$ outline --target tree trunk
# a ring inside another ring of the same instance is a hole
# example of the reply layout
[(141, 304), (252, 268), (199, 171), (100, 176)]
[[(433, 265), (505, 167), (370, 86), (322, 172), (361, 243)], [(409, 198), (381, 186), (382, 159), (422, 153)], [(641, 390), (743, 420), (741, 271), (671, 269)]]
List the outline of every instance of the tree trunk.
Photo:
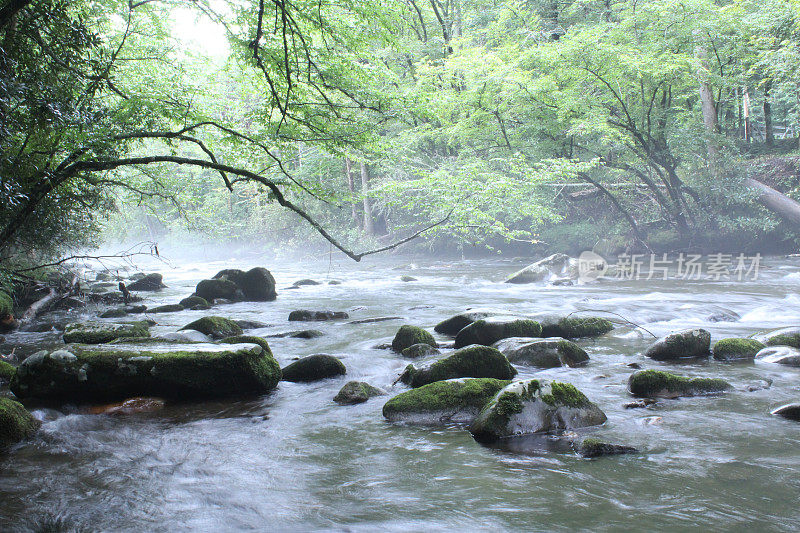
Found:
[[(698, 78), (700, 86), (700, 94), (703, 119), (706, 132), (710, 137), (717, 134), (719, 130), (717, 111), (714, 101), (713, 91), (708, 79), (709, 72), (708, 55), (707, 51), (703, 45), (698, 45), (695, 49), (695, 55), (699, 59), (700, 63), (698, 70)], [(709, 139), (707, 146), (709, 161), (709, 166), (712, 177), (717, 177), (717, 165), (719, 157), (719, 148), (713, 139)]]
[[(351, 198), (355, 198), (355, 185), (352, 173), (352, 163), (348, 156), (344, 158), (348, 189), (351, 195)], [(357, 204), (354, 199), (351, 203), (351, 217), (356, 227), (360, 227), (361, 221), (357, 209)]]
[(763, 109), (765, 125), (765, 141), (767, 146), (774, 146), (774, 136), (770, 96), (771, 86), (771, 81), (767, 81), (764, 86), (764, 98)]
[(360, 165), (361, 181), (362, 185), (363, 207), (364, 212), (363, 223), (364, 232), (368, 235), (374, 235), (374, 229), (371, 200), (368, 195), (369, 189), (369, 174), (367, 165), (362, 161)]
[(746, 185), (759, 193), (757, 200), (770, 211), (774, 213), (787, 222), (797, 227), (800, 227), (800, 203), (778, 191), (752, 178), (745, 179)]

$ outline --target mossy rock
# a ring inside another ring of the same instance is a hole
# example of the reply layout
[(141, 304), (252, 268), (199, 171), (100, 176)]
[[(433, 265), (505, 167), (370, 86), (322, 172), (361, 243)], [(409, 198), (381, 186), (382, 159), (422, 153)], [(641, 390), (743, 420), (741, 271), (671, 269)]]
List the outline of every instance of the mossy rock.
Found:
[(41, 351), (27, 358), (18, 368), (11, 382), (11, 390), (20, 398), (32, 397), (56, 401), (114, 401), (139, 396), (187, 399), (261, 394), (275, 388), (281, 377), (280, 369), (273, 357), (256, 344), (217, 345), (213, 344), (179, 344), (167, 343), (161, 346), (120, 345), (75, 345), (57, 351)]
[(355, 381), (351, 381), (344, 385), (333, 399), (333, 401), (341, 405), (351, 405), (365, 402), (370, 398), (377, 396), (387, 394), (383, 390), (372, 386), (365, 382)]
[(547, 323), (542, 323), (542, 335), (549, 337), (561, 337), (566, 339), (570, 339), (586, 337), (595, 337), (603, 335), (614, 329), (614, 325), (609, 320), (598, 317), (562, 317), (555, 322)]
[(127, 323), (95, 322), (72, 323), (66, 326), (63, 337), (65, 343), (92, 344), (100, 344), (109, 342), (119, 338), (138, 337), (150, 337), (149, 324), (145, 321), (138, 321)]
[(0, 361), (0, 379), (7, 380), (5, 381), (10, 381), (16, 371), (16, 367), (9, 363), (5, 361)]
[(315, 354), (297, 360), (282, 369), (283, 380), (293, 382), (309, 382), (338, 376), (346, 374), (346, 366), (337, 358), (327, 354)]
[(757, 334), (751, 337), (767, 346), (790, 346), (794, 348), (800, 348), (800, 327), (788, 327)]
[(509, 316), (509, 313), (505, 311), (492, 309), (482, 309), (472, 309), (465, 312), (457, 314), (439, 323), (434, 327), (434, 331), (441, 334), (455, 336), (461, 330), (476, 321), (482, 319), (492, 316)]
[(125, 308), (117, 308), (113, 309), (110, 309), (99, 315), (100, 318), (118, 318), (127, 317), (128, 313)]
[(0, 318), (4, 318), (13, 314), (13, 301), (11, 297), (5, 292), (0, 291)]
[(645, 356), (658, 361), (667, 361), (687, 358), (708, 357), (710, 350), (710, 346), (711, 336), (709, 332), (703, 329), (698, 328), (676, 331), (659, 339), (646, 350), (644, 354)]
[(415, 359), (428, 356), (440, 354), (441, 352), (436, 348), (428, 344), (422, 343), (418, 343), (402, 350), (400, 354), (407, 358)]
[(427, 425), (439, 425), (456, 423), (463, 424), (470, 424), (489, 400), (511, 381), (488, 378), (463, 378), (438, 381), (401, 393), (388, 401), (383, 408), (383, 415), (388, 421)]
[(233, 321), (224, 317), (214, 316), (209, 316), (198, 319), (184, 326), (181, 330), (195, 330), (210, 336), (216, 339), (221, 339), (226, 337), (242, 335), (243, 331), (241, 327)]
[(325, 311), (307, 310), (295, 310), (290, 313), (288, 319), (290, 321), (324, 321), (349, 318), (349, 314), (345, 312), (324, 310)]
[(525, 318), (513, 317), (490, 317), (476, 321), (459, 331), (455, 338), (455, 349), (474, 344), (489, 346), (503, 339), (513, 337), (540, 337), (542, 332), (541, 325), (536, 321)]
[(511, 383), (498, 392), (475, 419), (469, 429), (473, 436), (480, 441), (490, 441), (515, 436), (594, 426), (605, 423), (607, 418), (601, 409), (570, 383), (534, 379)]
[(295, 287), (309, 286), (313, 286), (320, 285), (321, 283), (312, 279), (302, 279), (294, 282), (292, 286)]
[(418, 368), (413, 365), (408, 365), (400, 377), (400, 381), (414, 388), (438, 381), (459, 378), (492, 378), (506, 380), (513, 378), (517, 373), (516, 369), (510, 364), (504, 355), (494, 348), (476, 345), (460, 349), (448, 356), (433, 362), (423, 367)]
[(628, 388), (632, 395), (639, 397), (665, 398), (688, 397), (721, 393), (733, 388), (728, 382), (722, 379), (710, 378), (690, 378), (661, 370), (644, 370), (632, 374), (629, 379)]
[(589, 458), (594, 458), (604, 456), (637, 453), (638, 451), (635, 447), (608, 443), (596, 438), (590, 437), (582, 440), (577, 451), (582, 457)]
[(575, 343), (559, 337), (549, 338), (527, 338), (513, 337), (496, 342), (493, 346), (506, 356), (511, 363), (531, 366), (539, 368), (555, 368), (563, 366), (576, 367), (585, 365), (589, 360), (588, 354)]
[(148, 274), (141, 278), (131, 283), (127, 286), (128, 290), (133, 291), (156, 291), (166, 287), (163, 283), (163, 278), (161, 274), (153, 273), (152, 274)]
[(311, 339), (320, 337), (325, 336), (323, 332), (318, 330), (308, 329), (306, 330), (299, 330), (280, 333), (272, 334), (268, 335), (269, 338), (290, 338), (307, 339)]
[(400, 353), (405, 349), (417, 344), (426, 344), (438, 349), (438, 344), (435, 340), (432, 334), (420, 327), (411, 325), (403, 325), (398, 330), (392, 342), (392, 349), (396, 352)]
[(766, 346), (755, 339), (743, 338), (726, 338), (718, 341), (714, 344), (712, 351), (714, 359), (724, 361), (752, 361), (757, 353)]
[(196, 295), (192, 295), (185, 298), (178, 303), (185, 308), (190, 309), (198, 307), (203, 308), (209, 308), (210, 306), (209, 302), (206, 299)]
[(0, 448), (6, 448), (11, 445), (17, 443), (34, 435), (41, 426), (41, 422), (33, 417), (19, 402), (6, 398), (0, 398)]
[(262, 267), (257, 267), (245, 272), (238, 269), (227, 269), (219, 272), (212, 278), (215, 280), (226, 280), (234, 283), (237, 289), (237, 294), (233, 297), (222, 297), (231, 300), (241, 299), (249, 301), (272, 301), (276, 299), (275, 281), (270, 271)]
[(266, 354), (272, 354), (271, 349), (266, 339), (258, 336), (248, 335), (238, 335), (236, 336), (232, 336), (221, 339), (219, 342), (223, 344), (240, 344), (244, 343), (251, 344), (256, 344), (262, 347)]
[(195, 295), (200, 297), (208, 302), (212, 302), (216, 299), (235, 300), (241, 299), (242, 295), (236, 284), (227, 279), (213, 279), (209, 280), (203, 280), (198, 283), (195, 289)]
[(148, 313), (160, 313), (179, 312), (185, 309), (183, 305), (179, 304), (169, 304), (160, 306), (148, 309)]

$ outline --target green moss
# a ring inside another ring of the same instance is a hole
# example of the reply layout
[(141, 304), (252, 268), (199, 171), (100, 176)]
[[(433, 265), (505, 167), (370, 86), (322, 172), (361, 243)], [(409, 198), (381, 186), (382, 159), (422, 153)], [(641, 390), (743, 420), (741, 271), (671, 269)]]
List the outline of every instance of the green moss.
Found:
[(205, 299), (196, 295), (192, 295), (188, 297), (183, 299), (178, 303), (185, 308), (190, 309), (198, 306), (206, 308), (210, 307), (209, 302)]
[(63, 338), (65, 343), (94, 344), (100, 344), (110, 342), (116, 339), (132, 337), (150, 337), (149, 323), (145, 321), (139, 321), (135, 322), (117, 323), (95, 322), (90, 322), (69, 324), (65, 329)]
[(0, 379), (10, 380), (16, 371), (16, 367), (15, 367), (9, 363), (4, 361), (0, 361)]
[(257, 336), (247, 335), (239, 335), (223, 338), (219, 343), (230, 344), (247, 343), (260, 345), (265, 352), (266, 353), (272, 355), (270, 347), (266, 339)]
[(384, 404), (383, 413), (385, 417), (390, 418), (392, 413), (423, 412), (431, 412), (451, 410), (457, 408), (472, 407), (479, 410), (496, 394), (509, 383), (509, 381), (489, 378), (475, 378), (461, 380), (439, 381), (399, 394)]
[(148, 313), (157, 313), (178, 312), (184, 310), (184, 306), (180, 304), (168, 304), (166, 305), (158, 306), (147, 310)]
[(0, 291), (0, 318), (13, 314), (13, 301), (9, 295), (5, 292)]
[(632, 394), (642, 397), (659, 396), (671, 397), (682, 396), (692, 396), (722, 392), (731, 388), (730, 384), (724, 380), (712, 378), (689, 378), (668, 372), (656, 370), (645, 370), (633, 374), (629, 380), (629, 389)]
[(509, 417), (515, 414), (521, 413), (523, 409), (522, 401), (519, 395), (512, 392), (505, 392), (498, 397), (495, 408), (498, 415), (505, 417)]
[(550, 382), (550, 392), (546, 394), (542, 395), (542, 400), (550, 406), (564, 406), (578, 408), (586, 406), (591, 404), (588, 398), (574, 386), (570, 384), (561, 382)]
[(427, 344), (433, 347), (438, 347), (438, 344), (430, 333), (422, 328), (410, 325), (404, 325), (399, 328), (392, 342), (392, 349), (398, 353), (411, 346), (417, 344)]
[(564, 317), (558, 321), (557, 325), (558, 331), (558, 336), (566, 338), (594, 337), (602, 335), (610, 331), (614, 328), (613, 324), (609, 321), (605, 319), (597, 317)]
[(541, 324), (535, 320), (497, 317), (495, 320), (491, 318), (478, 320), (459, 331), (455, 338), (455, 347), (460, 348), (474, 344), (489, 346), (503, 339), (513, 337), (540, 337), (542, 332)]
[(382, 390), (372, 386), (365, 382), (351, 381), (344, 385), (333, 399), (333, 401), (341, 405), (348, 405), (366, 402), (369, 398), (380, 395), (385, 394)]
[(696, 328), (672, 333), (658, 340), (645, 351), (645, 356), (661, 361), (704, 356), (709, 355), (711, 336), (709, 332), (703, 329)]
[(506, 379), (510, 379), (515, 376), (517, 372), (502, 353), (494, 348), (483, 346), (471, 346), (458, 350), (449, 356), (439, 360), (426, 367), (419, 369), (410, 364), (401, 376), (400, 380), (414, 387), (418, 387), (432, 382), (464, 377)]
[(233, 321), (223, 317), (215, 316), (209, 316), (198, 319), (180, 329), (183, 330), (195, 330), (215, 338), (221, 339), (226, 337), (242, 335), (243, 331), (241, 327)]
[(228, 396), (263, 393), (275, 387), (282, 376), (277, 362), (259, 346), (234, 350), (200, 348), (196, 349), (176, 347), (175, 351), (157, 350), (145, 347), (133, 349), (75, 345), (52, 353), (40, 352), (31, 356), (21, 364), (11, 381), (11, 390), (19, 397), (38, 397), (48, 399), (86, 400), (97, 401), (123, 399), (134, 396), (151, 396), (177, 398)]
[(115, 309), (110, 309), (99, 315), (100, 318), (119, 318), (127, 316), (128, 312), (123, 308), (119, 308)]
[(39, 429), (41, 423), (30, 414), (20, 403), (7, 398), (0, 398), (0, 447), (4, 448), (10, 445), (30, 437)]
[(766, 346), (757, 340), (745, 338), (727, 338), (719, 340), (715, 343), (712, 351), (715, 359), (727, 360), (728, 359), (749, 359), (754, 357), (756, 353)]

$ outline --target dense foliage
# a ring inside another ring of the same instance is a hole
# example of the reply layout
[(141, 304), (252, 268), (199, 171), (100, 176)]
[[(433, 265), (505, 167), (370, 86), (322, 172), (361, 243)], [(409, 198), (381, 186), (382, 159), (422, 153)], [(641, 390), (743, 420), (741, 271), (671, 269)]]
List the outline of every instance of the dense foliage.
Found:
[[(791, 196), (797, 192), (797, 148), (800, 119), (798, 3), (794, 1), (628, 0), (527, 1), (439, 0), (395, 2), (257, 1), (234, 2), (13, 0), (0, 10), (0, 173), (0, 256), (6, 261), (57, 254), (89, 244), (99, 236), (156, 239), (186, 231), (216, 239), (276, 242), (322, 232), (333, 244), (347, 249), (381, 245), (423, 229), (428, 245), (451, 248), (480, 242), (495, 246), (545, 241), (553, 248), (582, 248), (610, 238), (614, 245), (666, 248), (714, 247), (724, 238), (735, 246), (757, 247), (767, 235), (789, 241), (797, 230), (758, 205), (746, 179), (755, 178)], [(180, 7), (215, 22), (227, 35), (231, 54), (216, 59), (186, 49), (174, 31), (172, 12)]]

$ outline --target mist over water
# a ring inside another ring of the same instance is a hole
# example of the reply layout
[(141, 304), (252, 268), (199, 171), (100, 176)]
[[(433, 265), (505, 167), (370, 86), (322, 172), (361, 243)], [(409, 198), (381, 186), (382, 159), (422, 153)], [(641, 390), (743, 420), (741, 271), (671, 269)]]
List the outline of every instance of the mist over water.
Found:
[[(795, 449), (800, 425), (768, 414), (773, 407), (799, 399), (798, 369), (762, 363), (735, 364), (706, 360), (676, 365), (647, 360), (640, 354), (654, 339), (640, 328), (622, 325), (602, 338), (577, 341), (590, 355), (588, 367), (538, 370), (518, 365), (519, 378), (542, 377), (573, 383), (608, 414), (607, 424), (580, 432), (641, 449), (642, 454), (587, 460), (544, 437), (521, 439), (500, 447), (481, 446), (462, 428), (424, 428), (387, 424), (380, 413), (385, 400), (406, 388), (392, 383), (409, 361), (375, 345), (390, 341), (402, 323), (428, 327), (468, 307), (498, 307), (521, 313), (613, 312), (659, 336), (677, 328), (702, 327), (712, 332), (712, 341), (800, 323), (800, 262), (796, 259), (764, 258), (759, 280), (745, 282), (657, 280), (604, 281), (577, 286), (511, 285), (500, 282), (526, 263), (500, 259), (433, 260), (375, 257), (358, 264), (341, 258), (287, 260), (239, 254), (229, 259), (201, 250), (165, 263), (137, 260), (137, 269), (162, 272), (167, 288), (158, 293), (142, 293), (148, 306), (172, 303), (192, 293), (197, 282), (224, 268), (268, 267), (278, 282), (276, 302), (244, 302), (214, 307), (211, 311), (187, 311), (154, 315), (153, 336), (174, 331), (198, 317), (211, 314), (270, 324), (246, 333), (263, 336), (310, 327), (326, 334), (316, 339), (269, 338), (271, 348), (281, 366), (308, 354), (329, 353), (343, 360), (348, 375), (309, 384), (281, 383), (276, 391), (260, 398), (173, 404), (156, 413), (116, 417), (84, 414), (76, 407), (32, 409), (45, 422), (41, 432), (0, 462), (0, 530), (21, 530), (47, 520), (84, 530), (214, 531), (253, 530), (604, 530), (793, 530), (799, 517), (800, 458)], [(624, 409), (632, 399), (626, 390), (630, 362), (692, 376), (723, 377), (736, 389), (726, 395), (661, 401), (652, 409)], [(390, 392), (360, 405), (339, 407), (331, 398), (349, 380), (366, 381)], [(15, 333), (8, 336), (0, 351), (22, 344), (27, 350), (60, 343), (60, 333)], [(288, 323), (288, 313), (297, 309), (348, 311), (351, 320), (311, 323)], [(95, 317), (99, 307), (57, 315), (59, 321)], [(711, 322), (709, 317), (724, 308), (742, 316), (737, 322)], [(404, 320), (349, 325), (353, 319), (400, 315)], [(321, 281), (322, 285), (285, 289), (302, 277)], [(773, 385), (747, 393), (748, 385), (764, 385), (765, 379)], [(401, 282), (401, 275), (413, 275), (418, 281)]]

